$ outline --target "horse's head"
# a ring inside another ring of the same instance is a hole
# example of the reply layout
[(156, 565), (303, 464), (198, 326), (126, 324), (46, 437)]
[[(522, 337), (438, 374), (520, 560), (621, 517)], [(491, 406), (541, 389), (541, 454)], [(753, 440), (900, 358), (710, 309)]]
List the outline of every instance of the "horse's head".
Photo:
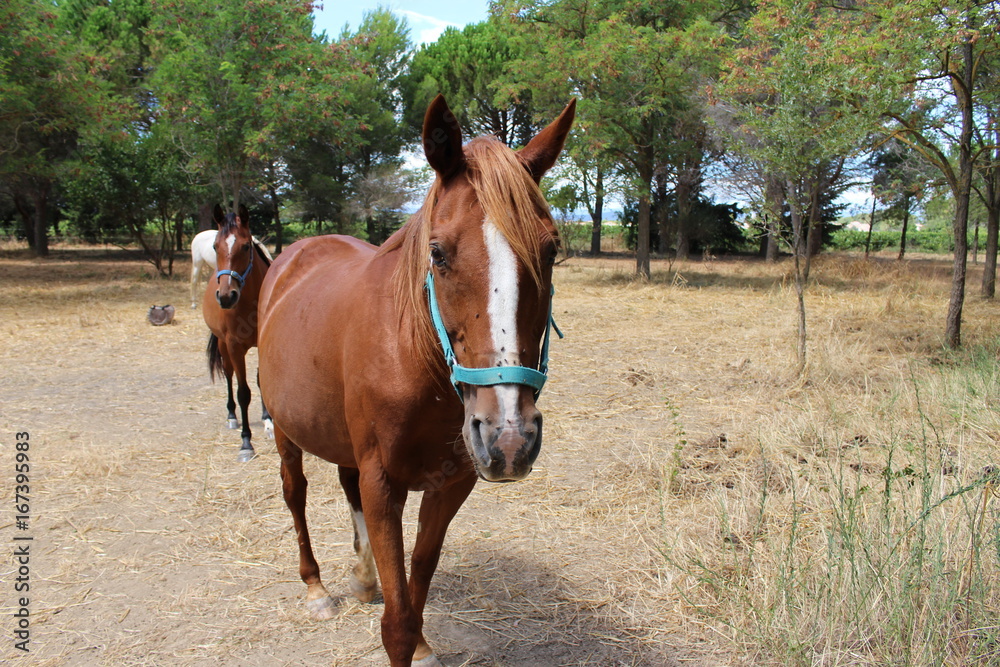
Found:
[(244, 284), (251, 271), (254, 253), (251, 233), (249, 229), (249, 216), (245, 206), (240, 205), (238, 214), (225, 213), (220, 205), (216, 204), (214, 211), (214, 218), (219, 228), (214, 247), (217, 260), (217, 282), (216, 299), (223, 309), (233, 308), (238, 301)]
[(542, 342), (550, 317), (552, 268), (557, 253), (558, 235), (538, 185), (544, 173), (556, 162), (572, 123), (575, 106), (572, 101), (555, 121), (515, 153), (493, 138), (479, 138), (463, 147), (461, 129), (440, 95), (429, 107), (423, 127), (423, 143), (427, 160), (438, 176), (426, 206), (430, 219), (426, 250), (430, 275), (428, 284), (439, 311), (441, 345), (453, 347), (456, 369), (452, 372), (465, 406), (464, 440), (480, 477), (489, 481), (514, 481), (529, 474), (542, 443), (542, 417), (534, 402), (544, 376), (538, 372)]

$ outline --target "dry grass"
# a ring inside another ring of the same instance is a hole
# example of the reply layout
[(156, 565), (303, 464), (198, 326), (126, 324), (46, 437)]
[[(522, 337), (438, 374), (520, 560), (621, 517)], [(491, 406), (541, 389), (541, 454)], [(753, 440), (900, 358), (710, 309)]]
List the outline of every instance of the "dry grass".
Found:
[[(430, 640), (448, 665), (974, 664), (993, 661), (997, 592), (996, 508), (983, 470), (994, 463), (1000, 428), (996, 358), (1000, 329), (999, 304), (969, 297), (965, 321), (966, 352), (948, 353), (940, 347), (950, 268), (945, 260), (866, 261), (844, 256), (819, 260), (807, 295), (810, 363), (807, 378), (794, 377), (794, 297), (788, 267), (733, 259), (655, 266), (652, 281), (634, 281), (631, 260), (570, 260), (557, 267), (555, 319), (568, 337), (552, 346), (552, 379), (541, 402), (548, 429), (539, 468), (522, 484), (478, 487), (450, 531), (426, 615)], [(60, 249), (44, 263), (0, 249), (0, 433), (30, 429), (33, 446), (33, 665), (208, 664), (385, 665), (378, 634), (381, 605), (361, 605), (344, 596), (335, 620), (314, 625), (303, 611), (291, 523), (281, 499), (274, 445), (256, 436), (260, 457), (246, 466), (235, 465), (238, 437), (222, 428), (224, 389), (208, 383), (204, 359), (205, 329), (198, 312), (179, 307), (176, 325), (154, 329), (143, 320), (149, 304), (186, 304), (186, 264), (175, 280), (159, 280), (135, 257)], [(342, 595), (352, 560), (349, 516), (332, 468), (310, 459), (310, 526), (327, 587)], [(11, 450), (1, 449), (0, 470), (12, 470)], [(0, 565), (0, 580), (9, 581), (10, 563)]]

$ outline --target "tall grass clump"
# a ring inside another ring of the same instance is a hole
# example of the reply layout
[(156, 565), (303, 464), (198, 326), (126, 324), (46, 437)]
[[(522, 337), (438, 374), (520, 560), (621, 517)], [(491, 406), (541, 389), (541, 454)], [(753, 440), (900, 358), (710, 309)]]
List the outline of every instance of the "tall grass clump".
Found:
[(808, 408), (758, 438), (761, 461), (779, 473), (749, 477), (731, 491), (720, 491), (713, 525), (719, 532), (694, 541), (668, 536), (663, 552), (670, 567), (683, 572), (681, 589), (692, 611), (728, 635), (754, 664), (797, 665), (949, 665), (1000, 664), (1000, 470), (995, 449), (1000, 442), (1000, 385), (996, 349), (979, 347), (912, 370), (867, 407), (866, 413)]

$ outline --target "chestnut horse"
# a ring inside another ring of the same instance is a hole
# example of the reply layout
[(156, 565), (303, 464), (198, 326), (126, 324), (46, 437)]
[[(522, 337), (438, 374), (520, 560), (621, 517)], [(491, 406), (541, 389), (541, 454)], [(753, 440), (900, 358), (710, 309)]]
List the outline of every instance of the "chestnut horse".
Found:
[[(209, 280), (203, 299), (202, 308), (203, 317), (211, 332), (207, 348), (210, 377), (214, 380), (217, 374), (225, 373), (228, 390), (228, 424), (231, 429), (239, 427), (235, 412), (232, 377), (235, 371), (238, 385), (237, 395), (241, 409), (242, 423), (242, 444), (237, 460), (244, 462), (251, 460), (255, 454), (251, 441), (248, 411), (251, 394), (247, 380), (245, 357), (249, 349), (257, 345), (257, 324), (260, 289), (271, 261), (269, 256), (254, 240), (250, 234), (247, 209), (240, 205), (239, 216), (232, 213), (224, 214), (221, 206), (216, 205), (214, 215), (218, 227), (214, 247), (218, 269), (213, 280)], [(261, 412), (266, 431), (270, 433), (273, 429), (266, 405)]]
[[(542, 418), (534, 402), (545, 378), (552, 270), (558, 244), (557, 231), (537, 184), (561, 152), (574, 115), (574, 103), (516, 154), (492, 137), (477, 138), (463, 147), (461, 128), (440, 95), (426, 112), (422, 134), (425, 156), (437, 175), (421, 209), (380, 248), (343, 236), (315, 237), (294, 243), (276, 261), (265, 279), (260, 302), (260, 388), (273, 416), (284, 494), (298, 538), (300, 575), (307, 585), (306, 604), (315, 618), (331, 618), (334, 604), (323, 583), (312, 551), (305, 517), (306, 489), (302, 457), (303, 450), (339, 466), (340, 479), (351, 508), (358, 561), (350, 581), (353, 594), (369, 602), (377, 592), (376, 568), (386, 606), (381, 624), (383, 644), (393, 667), (441, 665), (422, 636), (422, 613), (448, 525), (480, 477), (493, 482), (520, 480), (530, 472), (542, 443)], [(423, 491), (409, 580), (405, 568), (401, 515), (409, 490)]]

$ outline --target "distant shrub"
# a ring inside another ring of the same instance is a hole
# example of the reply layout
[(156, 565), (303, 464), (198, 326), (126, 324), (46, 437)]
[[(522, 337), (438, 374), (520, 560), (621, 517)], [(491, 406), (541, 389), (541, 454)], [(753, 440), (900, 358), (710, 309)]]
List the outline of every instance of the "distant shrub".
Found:
[[(953, 252), (955, 246), (949, 229), (915, 230), (910, 229), (907, 234), (907, 251), (946, 254)], [(826, 247), (833, 250), (848, 251), (864, 251), (869, 232), (862, 230), (844, 229), (836, 230)], [(898, 231), (876, 231), (872, 234), (870, 250), (874, 252), (891, 248), (899, 248), (902, 233)], [(985, 242), (985, 234), (980, 233), (980, 250)], [(973, 247), (973, 233), (969, 233), (969, 248)]]
[[(864, 250), (868, 236), (868, 232), (854, 229), (843, 228), (834, 232), (828, 247), (835, 250), (847, 251), (856, 250)], [(879, 231), (872, 234), (870, 250), (877, 251), (891, 247), (899, 247), (901, 232), (889, 231)]]

